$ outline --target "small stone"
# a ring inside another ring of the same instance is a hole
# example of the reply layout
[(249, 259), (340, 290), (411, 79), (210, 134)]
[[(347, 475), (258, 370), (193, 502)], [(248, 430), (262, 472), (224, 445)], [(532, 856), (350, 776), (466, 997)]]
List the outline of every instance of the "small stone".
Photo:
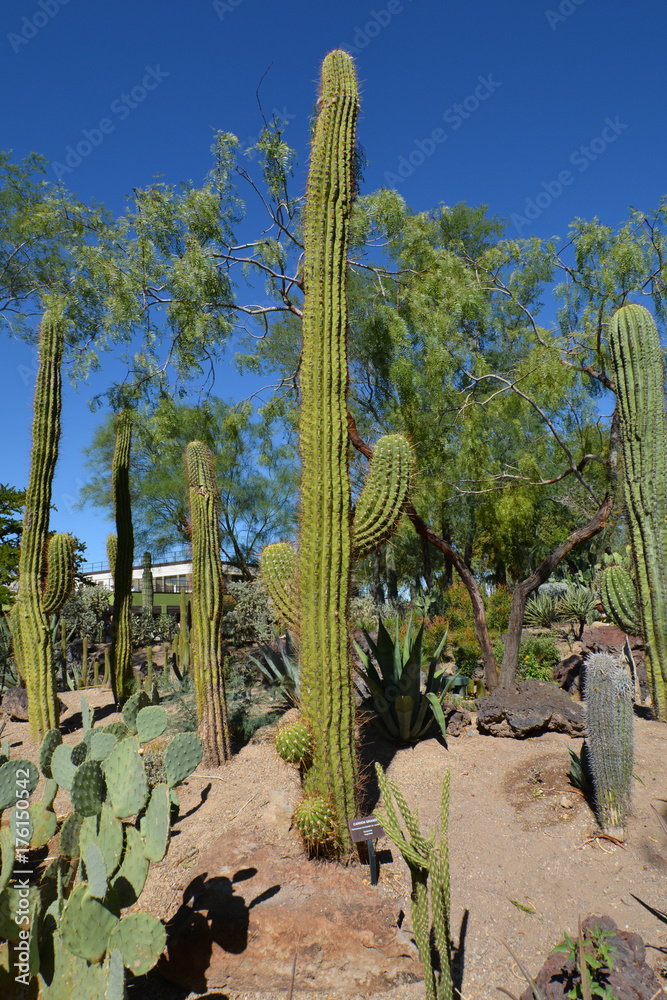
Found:
[(560, 800), (560, 804), (563, 809), (571, 809), (573, 806), (573, 801), (568, 795), (564, 795)]

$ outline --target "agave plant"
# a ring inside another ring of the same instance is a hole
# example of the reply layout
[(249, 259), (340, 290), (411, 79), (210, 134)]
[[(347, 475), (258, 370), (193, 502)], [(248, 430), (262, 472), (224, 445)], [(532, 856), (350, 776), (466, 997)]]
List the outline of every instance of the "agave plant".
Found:
[(558, 621), (570, 623), (578, 623), (579, 631), (575, 638), (581, 639), (586, 624), (596, 605), (596, 599), (592, 590), (586, 587), (575, 586), (568, 588), (567, 592), (560, 597), (556, 608)]
[(268, 681), (271, 687), (277, 689), (280, 695), (297, 708), (300, 700), (300, 676), (299, 663), (289, 655), (292, 646), (288, 632), (283, 645), (279, 636), (274, 632), (278, 650), (267, 644), (261, 644), (258, 648), (265, 662), (251, 655), (248, 658), (259, 670)]
[(383, 623), (379, 622), (377, 642), (364, 630), (364, 634), (371, 656), (355, 642), (355, 647), (364, 668), (355, 667), (369, 688), (378, 717), (373, 720), (384, 737), (406, 743), (418, 740), (425, 735), (435, 720), (446, 739), (446, 722), (442, 705), (447, 694), (455, 689), (465, 691), (469, 678), (464, 674), (446, 675), (442, 668), (438, 669), (438, 662), (447, 640), (446, 632), (426, 668), (425, 691), (421, 686), (423, 624), (414, 638), (411, 616), (402, 646), (399, 637), (399, 625), (397, 620), (393, 642)]

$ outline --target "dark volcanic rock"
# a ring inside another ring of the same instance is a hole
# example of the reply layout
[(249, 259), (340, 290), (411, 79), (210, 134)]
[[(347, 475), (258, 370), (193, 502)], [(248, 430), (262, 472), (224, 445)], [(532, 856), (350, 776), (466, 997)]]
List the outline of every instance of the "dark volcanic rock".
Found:
[[(15, 686), (7, 690), (4, 695), (0, 704), (0, 711), (6, 714), (11, 719), (15, 721), (29, 721), (27, 691), (24, 687)], [(61, 713), (67, 710), (67, 705), (58, 697), (59, 708)]]
[(583, 663), (583, 659), (580, 655), (573, 653), (559, 662), (554, 668), (553, 673), (554, 679), (562, 689), (568, 692), (580, 692), (581, 688), (581, 672)]
[[(619, 930), (611, 917), (605, 916), (598, 917), (590, 916), (581, 924), (585, 939), (589, 937), (597, 924), (601, 930), (612, 932), (614, 936), (607, 938), (607, 944), (614, 952), (611, 970), (600, 970), (602, 982), (609, 985), (611, 994), (617, 1000), (654, 1000), (666, 996), (656, 975), (645, 961), (645, 947), (642, 938), (636, 933)], [(545, 1000), (565, 1000), (573, 986), (580, 981), (573, 962), (564, 963), (562, 954), (552, 953), (547, 959), (535, 979), (536, 984), (542, 991)], [(520, 1000), (533, 1000), (532, 990), (528, 988), (521, 995)]]
[(552, 683), (534, 680), (526, 680), (517, 683), (510, 691), (498, 690), (479, 700), (477, 715), (478, 728), (481, 732), (496, 736), (520, 738), (539, 735), (547, 731), (564, 732), (574, 736), (584, 736), (585, 722), (581, 705), (573, 702), (563, 690)]
[(472, 725), (472, 716), (466, 709), (459, 709), (446, 714), (446, 729), (447, 735), (456, 737), (461, 735)]

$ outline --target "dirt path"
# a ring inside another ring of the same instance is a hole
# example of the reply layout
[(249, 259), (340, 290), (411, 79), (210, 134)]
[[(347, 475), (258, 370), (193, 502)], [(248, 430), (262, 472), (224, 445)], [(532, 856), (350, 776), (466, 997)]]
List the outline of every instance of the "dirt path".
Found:
[[(609, 914), (619, 926), (640, 933), (647, 945), (647, 962), (656, 969), (667, 958), (667, 927), (638, 900), (660, 911), (667, 909), (667, 840), (650, 808), (651, 801), (665, 814), (667, 807), (654, 799), (667, 797), (666, 726), (636, 718), (633, 811), (624, 848), (595, 837), (597, 827), (587, 803), (568, 783), (569, 745), (578, 750), (581, 742), (556, 733), (522, 742), (483, 736), (474, 731), (450, 740), (448, 750), (434, 739), (394, 753), (384, 744), (375, 749), (412, 807), (418, 806), (422, 832), (437, 826), (443, 770), (450, 768), (450, 843), (453, 936), (463, 955), (462, 997), (467, 1000), (491, 1000), (500, 985), (518, 995), (525, 986), (501, 940), (507, 941), (534, 975), (564, 930), (575, 934), (579, 915)], [(233, 833), (242, 841), (261, 837), (281, 843), (286, 851), (299, 850), (294, 832), (289, 830), (288, 806), (298, 798), (298, 779), (275, 755), (268, 731), (263, 730), (223, 770), (211, 772), (199, 769), (180, 791), (182, 814), (165, 861), (152, 869), (140, 905), (166, 921), (179, 907), (198, 857), (221, 835)], [(392, 862), (381, 865), (379, 891), (395, 896), (409, 916), (409, 874), (395, 848)], [(134, 1000), (184, 1000), (187, 993), (153, 978), (129, 991)], [(10, 722), (3, 735), (9, 737), (13, 756), (36, 757), (36, 748), (28, 742), (27, 724)], [(207, 996), (230, 1000), (260, 997), (241, 980)], [(414, 983), (383, 993), (384, 1000), (422, 1000), (424, 984)], [(91, 703), (109, 704), (108, 692), (86, 692)], [(77, 696), (64, 696), (73, 709), (64, 716), (65, 724), (74, 718)], [(298, 989), (298, 977), (293, 998), (315, 995)], [(393, 850), (390, 842), (378, 842), (378, 849)], [(263, 997), (286, 997), (283, 989)], [(77, 732), (64, 738), (77, 743)]]

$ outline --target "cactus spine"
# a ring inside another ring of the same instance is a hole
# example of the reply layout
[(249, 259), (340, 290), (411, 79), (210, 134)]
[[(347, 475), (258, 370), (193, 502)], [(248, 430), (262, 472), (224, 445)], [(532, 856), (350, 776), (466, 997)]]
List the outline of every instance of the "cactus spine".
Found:
[(596, 809), (599, 823), (605, 833), (623, 838), (623, 829), (630, 805), (633, 764), (633, 686), (630, 674), (616, 659), (604, 652), (588, 655), (585, 666), (585, 693), (587, 713), (587, 739), (589, 760), (594, 784)]
[(375, 548), (397, 523), (407, 491), (411, 462), (410, 448), (405, 440), (394, 436), (380, 450), (377, 467), (360, 499), (357, 534), (352, 527), (347, 422), (346, 268), (349, 220), (354, 191), (352, 171), (358, 96), (353, 60), (346, 52), (336, 50), (325, 57), (321, 74), (320, 109), (315, 128), (307, 188), (304, 237), (304, 272), (303, 347), (301, 365), (300, 451), (302, 460), (300, 538), (298, 555), (286, 545), (270, 546), (262, 556), (262, 572), (277, 609), (298, 634), (300, 644), (302, 717), (313, 733), (313, 762), (303, 778), (306, 796), (318, 796), (332, 804), (341, 847), (350, 845), (347, 822), (355, 815), (357, 774), (354, 734), (355, 717), (347, 619), (352, 556)]
[(631, 304), (618, 309), (611, 321), (610, 346), (615, 371), (625, 472), (624, 487), (636, 574), (637, 604), (647, 654), (646, 667), (654, 708), (659, 719), (667, 720), (667, 582), (665, 560), (665, 544), (667, 540), (667, 494), (665, 488), (667, 476), (667, 425), (663, 385), (664, 377), (658, 333), (650, 313), (642, 306)]
[(133, 680), (132, 659), (132, 566), (134, 546), (129, 483), (129, 472), (132, 431), (132, 416), (129, 410), (123, 410), (118, 416), (116, 439), (112, 468), (112, 487), (117, 531), (114, 543), (107, 539), (107, 548), (114, 580), (113, 620), (111, 655), (111, 681), (114, 698), (117, 704), (123, 704), (132, 693)]
[[(26, 498), (19, 566), (20, 587), (15, 609), (12, 614), (12, 627), (15, 635), (14, 646), (20, 672), (26, 683), (31, 735), (33, 739), (58, 726), (59, 718), (56, 688), (54, 655), (42, 588), (43, 559), (47, 546), (53, 477), (58, 455), (61, 407), (61, 366), (64, 341), (62, 307), (57, 303), (43, 316), (39, 338), (40, 361), (36, 380), (30, 474)], [(63, 568), (61, 561), (67, 562), (68, 543), (51, 545), (59, 580), (57, 585), (48, 579), (46, 587), (48, 606), (52, 611), (66, 599), (66, 581), (71, 580), (71, 567)]]
[(191, 651), (199, 725), (199, 732), (208, 766), (218, 766), (230, 758), (231, 752), (226, 700), (221, 634), (223, 613), (224, 581), (221, 562), (218, 513), (219, 493), (213, 467), (213, 455), (203, 442), (195, 441), (186, 446), (185, 463), (188, 486), (192, 543)]
[(143, 571), (141, 588), (142, 598), (142, 611), (148, 611), (152, 615), (153, 611), (154, 597), (154, 593), (153, 578), (151, 568), (151, 553), (147, 551), (143, 556)]

